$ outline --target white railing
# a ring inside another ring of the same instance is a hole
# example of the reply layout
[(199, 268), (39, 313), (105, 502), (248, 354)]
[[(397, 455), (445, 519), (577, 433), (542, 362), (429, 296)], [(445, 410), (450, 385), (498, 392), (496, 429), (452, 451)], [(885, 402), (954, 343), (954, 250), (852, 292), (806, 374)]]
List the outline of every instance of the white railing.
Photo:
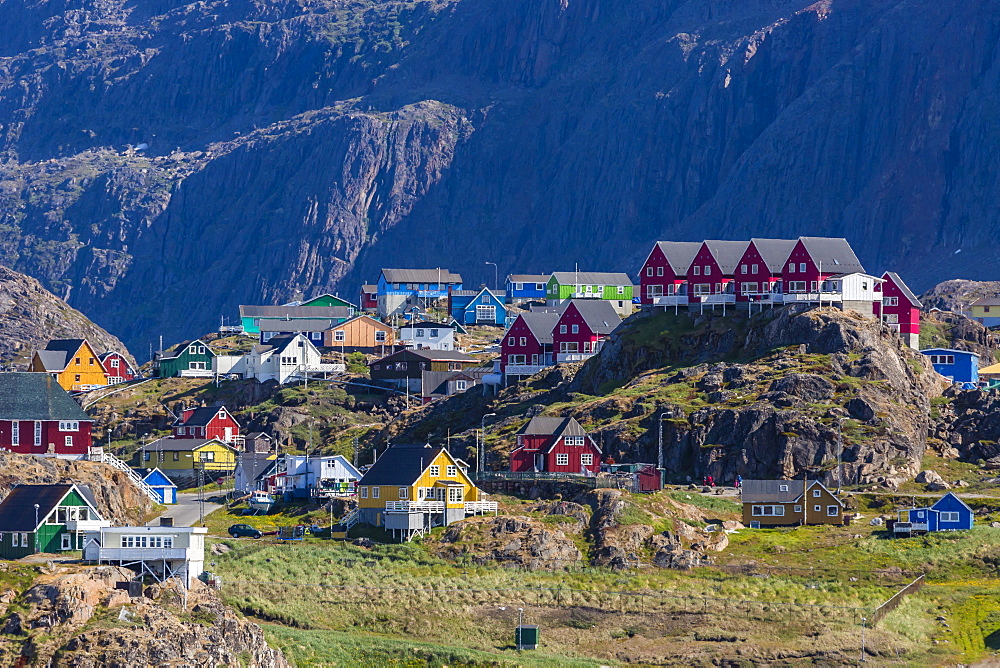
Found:
[(687, 305), (689, 300), (687, 294), (682, 294), (678, 295), (670, 295), (652, 296), (652, 302), (654, 306), (664, 306)]
[(700, 298), (700, 302), (706, 304), (734, 304), (736, 300), (736, 296), (732, 294), (707, 294), (695, 296)]
[(445, 501), (387, 501), (385, 509), (386, 512), (444, 512), (445, 508)]
[(917, 531), (922, 531), (926, 532), (928, 529), (928, 523), (898, 522), (893, 527), (894, 532), (903, 533), (907, 533)]
[(585, 361), (593, 357), (596, 353), (589, 352), (585, 353), (578, 353), (558, 353), (556, 356), (556, 362), (572, 362)]
[(188, 550), (184, 548), (120, 548), (104, 547), (96, 548), (92, 547), (84, 552), (84, 559), (91, 561), (105, 560), (120, 561), (144, 561), (167, 560), (183, 560), (188, 559)]
[(87, 531), (96, 531), (103, 528), (112, 526), (110, 522), (106, 520), (68, 520), (66, 523), (66, 529), (72, 532)]
[(161, 503), (160, 497), (154, 489), (150, 486), (130, 467), (111, 453), (105, 452), (103, 448), (92, 448), (88, 459), (107, 464), (126, 473), (132, 483), (144, 493), (155, 503)]
[(341, 519), (340, 523), (348, 530), (359, 523), (361, 518), (360, 509), (356, 508), (352, 510), (345, 516)]
[(473, 501), (464, 503), (466, 514), (474, 514), (490, 512), (498, 513), (498, 502), (494, 501)]
[(533, 375), (541, 371), (550, 365), (534, 365), (523, 364), (519, 365), (509, 364), (505, 368), (505, 375)]
[(824, 291), (820, 292), (813, 291), (811, 292), (799, 292), (782, 294), (782, 302), (828, 302), (843, 301), (843, 292)]

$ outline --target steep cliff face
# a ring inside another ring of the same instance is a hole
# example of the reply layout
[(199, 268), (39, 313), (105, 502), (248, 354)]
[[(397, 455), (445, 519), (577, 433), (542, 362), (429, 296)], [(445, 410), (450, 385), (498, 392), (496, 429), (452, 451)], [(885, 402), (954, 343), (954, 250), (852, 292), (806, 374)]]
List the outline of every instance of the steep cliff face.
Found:
[(386, 265), (450, 266), (474, 284), (488, 279), (484, 257), (506, 270), (541, 271), (579, 263), (589, 269), (635, 269), (655, 238), (847, 235), (871, 270), (900, 269), (917, 289), (956, 271), (987, 272), (982, 256), (998, 228), (990, 153), (997, 131), (993, 113), (1000, 69), (994, 59), (1000, 27), (997, 2), (940, 3), (927, 0), (729, 2), (628, 0), (397, 1), (373, 0), (209, 4), (167, 0), (138, 6), (116, 0), (87, 0), (81, 6), (13, 0), (0, 6), (0, 227), (0, 262), (31, 274), (104, 323), (128, 320), (130, 344), (199, 333), (242, 302), (285, 298), (300, 290), (353, 290)]
[(22, 370), (34, 350), (43, 348), (50, 339), (69, 338), (86, 338), (100, 352), (114, 350), (130, 355), (123, 343), (115, 337), (96, 325), (80, 312), (70, 307), (63, 301), (43, 288), (37, 280), (0, 266), (0, 363), (10, 364)]

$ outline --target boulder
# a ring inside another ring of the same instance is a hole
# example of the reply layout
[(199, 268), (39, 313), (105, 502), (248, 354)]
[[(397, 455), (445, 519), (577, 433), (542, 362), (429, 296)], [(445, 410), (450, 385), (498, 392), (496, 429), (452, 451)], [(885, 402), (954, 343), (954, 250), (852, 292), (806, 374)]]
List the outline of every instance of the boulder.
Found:
[(915, 482), (927, 484), (934, 483), (943, 483), (945, 482), (939, 474), (932, 470), (923, 470), (915, 477)]
[(869, 402), (859, 396), (845, 403), (845, 407), (852, 418), (856, 419), (863, 422), (867, 422), (871, 420), (875, 417), (875, 410)]
[(957, 480), (952, 484), (956, 487), (969, 487), (970, 485), (969, 483), (963, 480)]
[(927, 485), (927, 489), (931, 491), (942, 491), (950, 489), (951, 487), (949, 484), (943, 481), (938, 482), (934, 482)]
[(769, 392), (779, 392), (796, 398), (807, 403), (816, 403), (826, 401), (833, 397), (835, 390), (835, 385), (830, 381), (819, 375), (803, 373), (792, 373), (774, 381), (769, 388)]

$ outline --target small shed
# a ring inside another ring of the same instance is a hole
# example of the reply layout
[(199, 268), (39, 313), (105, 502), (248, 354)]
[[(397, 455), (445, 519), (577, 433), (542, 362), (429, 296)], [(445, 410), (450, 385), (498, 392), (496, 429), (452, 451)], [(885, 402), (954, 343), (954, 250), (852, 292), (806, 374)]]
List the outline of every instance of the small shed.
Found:
[(636, 474), (638, 482), (638, 488), (640, 492), (652, 492), (661, 490), (663, 486), (662, 479), (662, 472), (652, 465), (647, 465), (639, 470)]
[(948, 492), (928, 508), (915, 508), (899, 511), (899, 521), (907, 521), (912, 524), (914, 530), (931, 532), (942, 531), (969, 530), (974, 526), (974, 513), (970, 507), (952, 492)]
[(177, 485), (158, 468), (151, 469), (140, 469), (140, 472), (143, 477), (143, 481), (152, 488), (159, 498), (159, 503), (169, 505), (177, 504)]
[(950, 381), (959, 384), (977, 384), (979, 380), (979, 357), (976, 353), (962, 350), (938, 348), (930, 348), (919, 351), (924, 355), (928, 356), (936, 371)]

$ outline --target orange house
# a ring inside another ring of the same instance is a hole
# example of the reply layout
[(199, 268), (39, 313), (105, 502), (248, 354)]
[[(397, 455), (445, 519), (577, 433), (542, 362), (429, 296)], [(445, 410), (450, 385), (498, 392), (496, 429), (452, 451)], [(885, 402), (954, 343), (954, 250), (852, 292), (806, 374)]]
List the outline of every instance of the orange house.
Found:
[(324, 331), (323, 336), (323, 346), (337, 348), (343, 347), (344, 351), (378, 352), (387, 346), (392, 353), (395, 343), (395, 330), (390, 326), (366, 315), (359, 315)]
[(34, 353), (29, 368), (31, 372), (49, 373), (65, 391), (77, 391), (89, 389), (95, 386), (103, 386), (108, 384), (108, 375), (97, 353), (85, 339), (50, 340), (45, 349)]

